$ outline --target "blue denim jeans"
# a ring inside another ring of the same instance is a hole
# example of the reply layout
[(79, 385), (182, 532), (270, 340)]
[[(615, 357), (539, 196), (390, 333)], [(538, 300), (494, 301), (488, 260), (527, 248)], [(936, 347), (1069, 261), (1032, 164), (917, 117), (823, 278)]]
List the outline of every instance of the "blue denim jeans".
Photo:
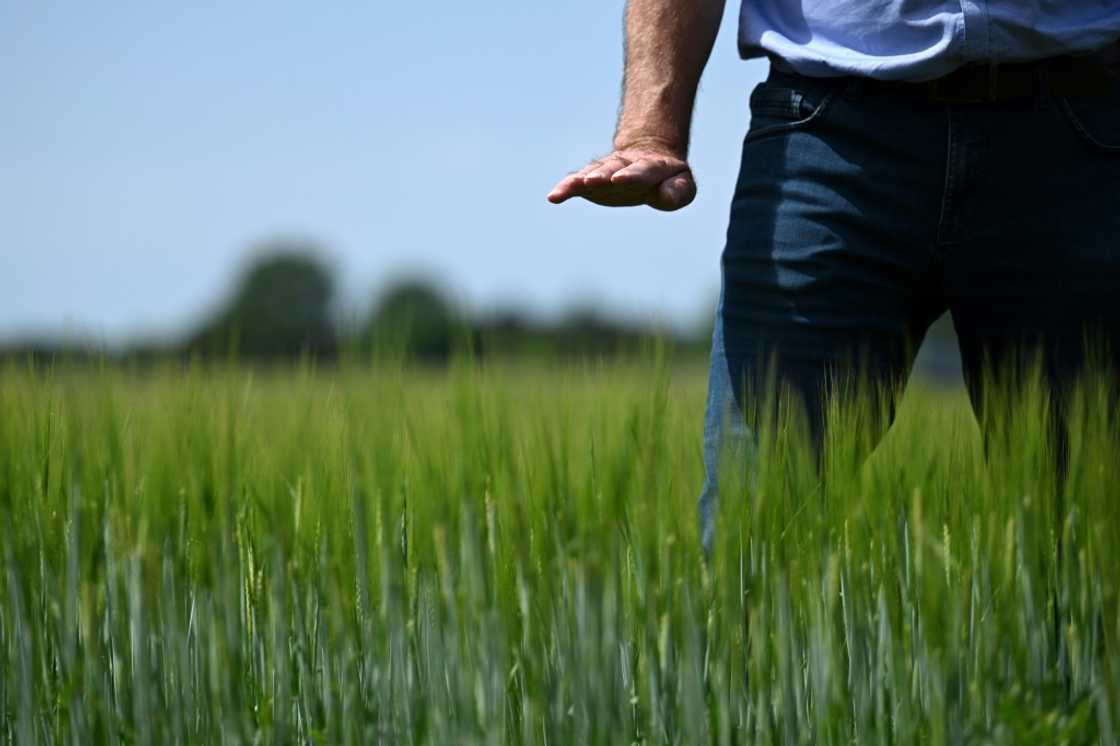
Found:
[(1120, 351), (1120, 80), (1111, 95), (1070, 98), (1049, 95), (1042, 80), (1037, 97), (1008, 103), (946, 104), (882, 93), (858, 79), (812, 79), (775, 70), (751, 94), (751, 115), (722, 258), (722, 289), (714, 330), (705, 431), (706, 481), (698, 504), (704, 547), (711, 548), (720, 463), (749, 475), (753, 455), (750, 391), (760, 389), (768, 369), (803, 402), (813, 436), (822, 433), (825, 384), (838, 373), (857, 369), (872, 384), (898, 386), (906, 381), (915, 351), (932, 321), (949, 310), (958, 335), (966, 382), (975, 407), (982, 402), (981, 371), (1029, 345), (1041, 352), (1048, 379), (1058, 385), (1073, 378), (1085, 359), (1084, 332), (1096, 332)]

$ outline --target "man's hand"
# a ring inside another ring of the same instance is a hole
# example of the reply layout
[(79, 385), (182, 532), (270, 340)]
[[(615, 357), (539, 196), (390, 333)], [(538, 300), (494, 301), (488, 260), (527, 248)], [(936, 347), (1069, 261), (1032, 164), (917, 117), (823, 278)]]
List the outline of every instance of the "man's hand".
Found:
[(613, 142), (614, 152), (563, 178), (547, 197), (556, 205), (576, 196), (607, 207), (646, 205), (665, 211), (677, 210), (693, 202), (697, 188), (686, 160), (692, 112), (698, 84), (715, 40), (726, 0), (627, 0), (625, 66), (622, 106)]
[(646, 205), (662, 211), (678, 210), (692, 202), (696, 194), (696, 185), (687, 162), (663, 144), (634, 144), (616, 151), (563, 178), (548, 195), (548, 200), (556, 205), (574, 197), (582, 197), (596, 204), (614, 207)]

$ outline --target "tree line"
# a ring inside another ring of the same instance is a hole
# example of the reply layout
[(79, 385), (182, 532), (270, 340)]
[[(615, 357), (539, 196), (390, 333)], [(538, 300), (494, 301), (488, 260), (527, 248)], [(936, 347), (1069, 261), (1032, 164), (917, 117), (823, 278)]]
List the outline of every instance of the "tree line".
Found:
[(9, 345), (0, 351), (2, 358), (118, 358), (145, 361), (182, 357), (206, 360), (232, 359), (273, 363), (309, 358), (330, 363), (343, 357), (392, 356), (431, 365), (444, 365), (460, 351), (479, 357), (493, 356), (589, 357), (627, 355), (666, 341), (676, 354), (704, 355), (711, 328), (690, 334), (615, 319), (589, 308), (577, 309), (554, 321), (542, 321), (519, 309), (473, 315), (453, 302), (437, 283), (425, 278), (404, 279), (385, 288), (364, 318), (340, 319), (336, 280), (314, 246), (305, 244), (273, 244), (244, 269), (230, 297), (180, 338), (135, 343), (111, 352), (84, 344), (39, 340)]

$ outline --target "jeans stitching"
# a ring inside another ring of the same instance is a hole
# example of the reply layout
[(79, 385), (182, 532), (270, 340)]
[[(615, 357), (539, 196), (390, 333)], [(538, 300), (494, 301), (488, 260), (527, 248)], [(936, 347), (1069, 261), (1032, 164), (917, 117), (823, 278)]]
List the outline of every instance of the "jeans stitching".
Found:
[(950, 238), (952, 215), (955, 205), (954, 192), (956, 184), (955, 167), (957, 156), (957, 142), (954, 136), (953, 115), (952, 109), (947, 107), (946, 111), (947, 127), (947, 141), (945, 169), (945, 180), (936, 239), (938, 246), (950, 246), (960, 242), (958, 237)]
[(768, 136), (802, 129), (820, 117), (830, 105), (837, 92), (834, 90), (827, 93), (819, 105), (809, 116), (794, 122), (785, 123), (768, 126), (752, 132), (748, 131), (745, 137), (747, 143)]
[(1063, 113), (1068, 123), (1085, 142), (1105, 152), (1120, 152), (1120, 144), (1110, 144), (1102, 142), (1087, 129), (1072, 107), (1067, 97), (1060, 97), (1058, 100)]

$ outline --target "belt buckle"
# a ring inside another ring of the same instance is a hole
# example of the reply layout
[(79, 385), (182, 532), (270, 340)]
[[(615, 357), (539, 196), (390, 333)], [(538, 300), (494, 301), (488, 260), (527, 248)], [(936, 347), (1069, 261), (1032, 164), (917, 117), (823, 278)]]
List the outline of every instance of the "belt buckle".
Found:
[(987, 78), (983, 93), (973, 94), (964, 94), (945, 92), (945, 81), (963, 68), (931, 81), (931, 100), (942, 103), (973, 104), (992, 103), (998, 100), (999, 84), (999, 65), (993, 61), (987, 64)]

